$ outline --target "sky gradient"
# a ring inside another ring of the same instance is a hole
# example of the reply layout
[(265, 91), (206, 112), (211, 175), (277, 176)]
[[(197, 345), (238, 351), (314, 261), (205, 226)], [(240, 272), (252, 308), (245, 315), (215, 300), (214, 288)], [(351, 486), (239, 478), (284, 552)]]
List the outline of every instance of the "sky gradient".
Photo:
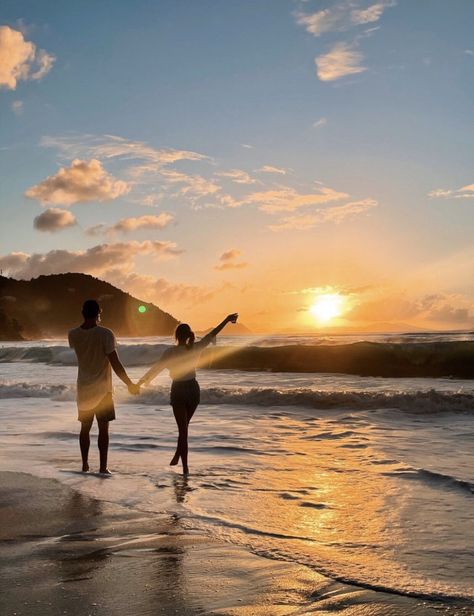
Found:
[(344, 299), (342, 314), (329, 325), (347, 329), (386, 329), (409, 326), (435, 329), (468, 328), (474, 324), (473, 164), (474, 4), (469, 0), (417, 2), (405, 0), (323, 2), (270, 0), (236, 1), (115, 1), (66, 3), (7, 0), (0, 7), (0, 205), (2, 214), (0, 264), (4, 274), (23, 278), (66, 271), (83, 271), (103, 278), (201, 328), (230, 312), (239, 311), (243, 322), (255, 331), (311, 331), (322, 327), (310, 309), (320, 295), (337, 294)]

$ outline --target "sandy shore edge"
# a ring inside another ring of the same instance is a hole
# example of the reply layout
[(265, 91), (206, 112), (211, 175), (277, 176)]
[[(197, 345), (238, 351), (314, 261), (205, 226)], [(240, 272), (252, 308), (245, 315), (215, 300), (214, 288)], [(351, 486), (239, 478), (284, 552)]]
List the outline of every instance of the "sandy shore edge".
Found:
[(164, 614), (168, 615), (275, 616), (340, 613), (355, 616), (375, 616), (440, 615), (440, 607), (444, 614), (470, 616), (474, 611), (463, 607), (435, 604), (366, 590), (334, 582), (305, 567), (257, 556), (240, 547), (217, 542), (201, 534), (184, 531), (176, 515), (153, 516), (89, 498), (53, 480), (41, 479), (22, 473), (0, 472), (0, 540), (1, 544), (0, 607), (3, 616), (70, 615), (91, 615), (106, 614), (112, 616)]

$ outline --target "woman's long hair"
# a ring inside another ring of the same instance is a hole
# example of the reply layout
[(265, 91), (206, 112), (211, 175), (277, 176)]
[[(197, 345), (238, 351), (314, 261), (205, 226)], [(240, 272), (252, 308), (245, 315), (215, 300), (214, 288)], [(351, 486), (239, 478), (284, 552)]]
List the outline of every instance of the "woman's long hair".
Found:
[(175, 338), (178, 343), (185, 344), (188, 349), (191, 349), (193, 346), (195, 338), (195, 335), (188, 324), (184, 323), (180, 323), (177, 327), (175, 331)]

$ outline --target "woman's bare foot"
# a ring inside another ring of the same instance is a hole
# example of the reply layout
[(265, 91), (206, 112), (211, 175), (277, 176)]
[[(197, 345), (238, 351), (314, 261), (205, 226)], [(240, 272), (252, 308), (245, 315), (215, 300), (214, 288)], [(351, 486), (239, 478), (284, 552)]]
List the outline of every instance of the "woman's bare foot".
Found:
[(100, 469), (99, 472), (102, 475), (112, 475), (111, 471), (107, 468), (103, 469)]
[(180, 455), (177, 451), (170, 462), (170, 466), (174, 466), (178, 464), (180, 457)]
[(88, 463), (84, 463), (82, 467), (82, 472), (88, 472), (89, 470), (89, 465)]
[(183, 466), (183, 475), (189, 475), (189, 467), (187, 466)]

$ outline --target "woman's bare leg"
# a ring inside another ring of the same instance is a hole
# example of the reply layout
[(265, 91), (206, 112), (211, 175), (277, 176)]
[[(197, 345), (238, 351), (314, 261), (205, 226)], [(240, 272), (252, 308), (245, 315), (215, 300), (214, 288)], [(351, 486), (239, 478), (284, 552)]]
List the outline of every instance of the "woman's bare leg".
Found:
[(182, 462), (184, 475), (189, 473), (188, 462), (188, 422), (186, 408), (183, 406), (173, 406), (173, 412), (178, 428), (178, 434), (177, 451)]
[[(179, 446), (177, 446), (175, 453), (170, 463), (170, 466), (178, 465), (180, 457)], [(187, 421), (188, 427), (197, 407), (197, 404), (194, 408), (190, 409), (188, 408), (186, 412), (187, 417)]]
[(174, 466), (178, 464), (180, 457), (179, 449), (178, 446), (173, 457), (170, 462), (170, 466)]

